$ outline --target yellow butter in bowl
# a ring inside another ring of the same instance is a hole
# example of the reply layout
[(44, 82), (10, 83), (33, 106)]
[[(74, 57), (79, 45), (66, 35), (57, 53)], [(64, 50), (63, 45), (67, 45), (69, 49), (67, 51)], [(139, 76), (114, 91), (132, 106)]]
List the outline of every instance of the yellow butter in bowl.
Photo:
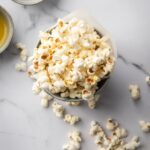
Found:
[(0, 5), (0, 53), (4, 51), (8, 46), (12, 38), (13, 32), (13, 23), (11, 18), (7, 11), (2, 7)]

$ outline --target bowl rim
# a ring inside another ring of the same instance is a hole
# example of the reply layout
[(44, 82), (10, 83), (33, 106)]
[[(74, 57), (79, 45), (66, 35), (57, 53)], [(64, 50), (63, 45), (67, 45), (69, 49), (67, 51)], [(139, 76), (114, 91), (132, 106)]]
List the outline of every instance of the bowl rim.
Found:
[(14, 30), (14, 24), (12, 18), (8, 12), (4, 7), (0, 5), (0, 11), (4, 16), (8, 22), (8, 27), (9, 31), (8, 36), (5, 42), (0, 48), (0, 53), (1, 53), (6, 50), (6, 49), (10, 43), (13, 36)]
[[(110, 77), (114, 70), (116, 64), (117, 58), (117, 49), (114, 41), (111, 34), (98, 22), (91, 16), (87, 13), (84, 12), (86, 11), (76, 11), (72, 13), (71, 13), (63, 18), (63, 19), (65, 22), (69, 21), (72, 17), (76, 17), (80, 19), (84, 20), (84, 16), (86, 19), (88, 16), (89, 20), (86, 20), (86, 22), (92, 25), (99, 34), (103, 36), (107, 36), (109, 40), (109, 43), (111, 47), (112, 51), (112, 55), (114, 56), (115, 60), (112, 71), (104, 78), (100, 81), (100, 82), (102, 81), (103, 82), (102, 85), (95, 93), (95, 95), (99, 94), (102, 89), (106, 86), (106, 84), (110, 78)], [(45, 88), (46, 89), (43, 89), (45, 92), (54, 98), (55, 98), (62, 101), (69, 102), (86, 101), (81, 98), (68, 98), (70, 97), (64, 98), (62, 97), (57, 94), (52, 94), (49, 90)], [(55, 28), (57, 24), (55, 22), (55, 24), (51, 26), (47, 31), (46, 29), (46, 32), (50, 32), (53, 28)], [(39, 40), (36, 46), (36, 48), (38, 48), (40, 44), (40, 40)], [(104, 80), (104, 83), (103, 81), (102, 80)], [(94, 23), (91, 23), (92, 22)]]

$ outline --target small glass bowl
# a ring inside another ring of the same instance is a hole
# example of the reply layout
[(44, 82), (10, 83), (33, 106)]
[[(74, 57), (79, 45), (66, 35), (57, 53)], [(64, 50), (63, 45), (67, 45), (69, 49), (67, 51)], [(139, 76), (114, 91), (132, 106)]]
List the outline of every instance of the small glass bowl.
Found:
[[(70, 14), (63, 18), (64, 21), (67, 22), (72, 18), (74, 17), (84, 20), (88, 23), (92, 25), (93, 27), (94, 25), (95, 30), (99, 35), (103, 37), (104, 36), (108, 37), (108, 42), (111, 47), (112, 53), (112, 54), (115, 58), (116, 60), (117, 58), (117, 51), (113, 40), (112, 37), (109, 32), (105, 29), (90, 16), (81, 11), (77, 11), (79, 12), (75, 12)], [(66, 97), (68, 98), (63, 98), (59, 95), (61, 94), (54, 94), (52, 93), (47, 89), (46, 88), (42, 90), (46, 91), (45, 92), (54, 98), (55, 98), (62, 101), (69, 102), (76, 102), (83, 101), (83, 99), (76, 98), (72, 98)], [(101, 89), (103, 88), (107, 81), (109, 79), (112, 72), (111, 72), (103, 78), (99, 83), (98, 81), (98, 88), (95, 94), (96, 95), (100, 94)], [(51, 33), (52, 29), (53, 29), (57, 26), (55, 25), (53, 26), (46, 32)], [(41, 42), (39, 41), (36, 47), (38, 48), (40, 46)], [(114, 65), (115, 67), (115, 64)]]

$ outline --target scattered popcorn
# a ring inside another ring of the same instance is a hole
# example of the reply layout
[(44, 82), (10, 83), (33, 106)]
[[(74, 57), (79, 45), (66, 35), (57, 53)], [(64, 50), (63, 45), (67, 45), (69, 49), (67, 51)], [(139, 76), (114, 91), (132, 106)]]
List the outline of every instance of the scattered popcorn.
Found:
[(95, 99), (91, 100), (88, 100), (88, 106), (90, 109), (94, 109), (96, 107), (96, 103)]
[(124, 138), (127, 137), (128, 134), (126, 129), (117, 127), (114, 131), (113, 134), (114, 135), (115, 135), (120, 138)]
[(44, 98), (42, 98), (41, 101), (41, 106), (47, 108), (49, 105), (49, 100)]
[(111, 131), (115, 130), (118, 126), (119, 125), (118, 122), (117, 122), (113, 119), (109, 118), (107, 121), (106, 126), (107, 129)]
[(131, 94), (132, 99), (137, 100), (140, 98), (140, 89), (138, 85), (129, 85), (129, 90)]
[(16, 71), (20, 71), (25, 72), (27, 68), (27, 66), (25, 62), (21, 62), (17, 64), (16, 65), (15, 67)]
[(52, 106), (53, 111), (57, 117), (62, 118), (64, 117), (65, 109), (64, 110), (63, 106), (56, 102), (54, 102), (53, 101)]
[[(139, 139), (137, 137), (133, 137), (132, 141), (126, 142), (124, 138), (128, 137), (127, 136), (127, 131), (124, 129), (119, 127), (119, 124), (115, 121), (111, 119), (111, 125), (113, 121), (113, 127), (117, 125), (117, 128), (108, 128), (112, 133), (111, 136), (108, 136), (102, 128), (98, 122), (94, 121), (91, 122), (90, 133), (90, 135), (95, 136), (95, 142), (99, 149), (102, 150), (136, 150), (140, 145)], [(110, 119), (109, 118), (107, 122), (109, 122)], [(107, 124), (106, 127), (107, 128)]]
[(145, 81), (146, 81), (149, 86), (150, 84), (150, 76), (146, 76)]
[(27, 54), (27, 50), (24, 44), (20, 43), (17, 43), (16, 46), (16, 48), (20, 50), (20, 58), (22, 61), (26, 61), (28, 56)]
[(142, 120), (138, 122), (140, 123), (139, 124), (143, 132), (150, 132), (150, 122), (147, 122), (143, 120)]
[(98, 88), (97, 83), (101, 81), (101, 80), (109, 75), (113, 68), (115, 61), (115, 59), (112, 53), (112, 50), (110, 46), (107, 41), (109, 38), (101, 37), (95, 29), (84, 21), (76, 18), (74, 18), (66, 23), (63, 20), (59, 19), (56, 26), (50, 33), (46, 32), (40, 32), (40, 39), (41, 43), (38, 48), (35, 48), (33, 56), (30, 60), (31, 60), (32, 64), (29, 68), (28, 73), (30, 77), (36, 80), (40, 83), (40, 88), (46, 81), (46, 87), (54, 94), (60, 94), (61, 97), (80, 98), (84, 100), (89, 101), (88, 104), (91, 109), (95, 108), (96, 102), (94, 99), (95, 93)]
[(34, 82), (32, 88), (33, 93), (35, 94), (39, 94), (41, 91), (40, 84), (38, 82)]
[(134, 150), (138, 148), (141, 144), (140, 145), (139, 137), (136, 136), (132, 138), (130, 142), (124, 145), (125, 150)]
[(82, 138), (81, 137), (81, 133), (78, 131), (72, 131), (74, 132), (70, 132), (68, 135), (69, 141), (68, 143), (63, 145), (63, 150), (80, 150), (81, 146)]
[(73, 125), (80, 121), (80, 118), (77, 116), (69, 114), (65, 114), (64, 119), (64, 121), (70, 124), (71, 125)]

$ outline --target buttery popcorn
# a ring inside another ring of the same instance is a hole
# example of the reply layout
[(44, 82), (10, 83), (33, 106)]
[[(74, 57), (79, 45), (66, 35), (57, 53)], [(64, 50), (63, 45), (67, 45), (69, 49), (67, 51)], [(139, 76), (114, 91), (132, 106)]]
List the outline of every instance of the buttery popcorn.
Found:
[(78, 116), (69, 114), (65, 114), (64, 118), (65, 119), (63, 120), (71, 125), (73, 125), (80, 121), (80, 118)]
[(48, 90), (54, 94), (60, 94), (61, 97), (80, 98), (84, 100), (89, 101), (89, 107), (94, 109), (95, 105), (94, 96), (97, 89), (97, 83), (99, 82), (111, 72), (113, 68), (115, 60), (110, 46), (107, 42), (107, 37), (102, 37), (97, 33), (95, 29), (84, 21), (76, 18), (72, 18), (69, 22), (65, 23), (63, 20), (59, 19), (56, 26), (49, 32), (40, 32), (40, 40), (41, 42), (38, 48), (35, 49), (32, 59), (32, 65), (29, 71), (30, 76), (36, 80), (40, 83), (40, 87), (45, 85)]
[(64, 149), (62, 150), (80, 150), (81, 146), (82, 138), (81, 137), (81, 133), (78, 131), (73, 131), (68, 134), (69, 141), (66, 145), (65, 143), (62, 148)]
[(150, 76), (146, 76), (145, 81), (146, 81), (149, 86), (150, 84)]
[(41, 106), (47, 108), (49, 105), (49, 100), (44, 98), (42, 98), (41, 101)]
[[(107, 128), (113, 133), (110, 136), (106, 134), (102, 127), (101, 126), (98, 122), (94, 121), (91, 122), (90, 133), (90, 135), (95, 136), (95, 142), (99, 149), (102, 150), (135, 150), (140, 146), (140, 142), (138, 138), (139, 137), (134, 137), (128, 142), (125, 141), (125, 139), (127, 136), (127, 131), (119, 126), (119, 124), (115, 121), (111, 119), (111, 124), (111, 128)], [(108, 119), (107, 122), (110, 122), (110, 119)], [(107, 127), (109, 125), (106, 125), (106, 129)], [(117, 123), (117, 128), (116, 126)], [(112, 124), (113, 121), (113, 125)], [(115, 125), (115, 129), (114, 127)], [(113, 126), (113, 129), (112, 127)]]
[(134, 100), (138, 100), (140, 97), (140, 90), (139, 86), (135, 84), (136, 85), (131, 85), (133, 84), (129, 85), (129, 90), (131, 94), (132, 99)]
[(139, 123), (140, 126), (142, 131), (145, 132), (150, 132), (150, 122), (147, 122), (143, 120), (140, 120)]

